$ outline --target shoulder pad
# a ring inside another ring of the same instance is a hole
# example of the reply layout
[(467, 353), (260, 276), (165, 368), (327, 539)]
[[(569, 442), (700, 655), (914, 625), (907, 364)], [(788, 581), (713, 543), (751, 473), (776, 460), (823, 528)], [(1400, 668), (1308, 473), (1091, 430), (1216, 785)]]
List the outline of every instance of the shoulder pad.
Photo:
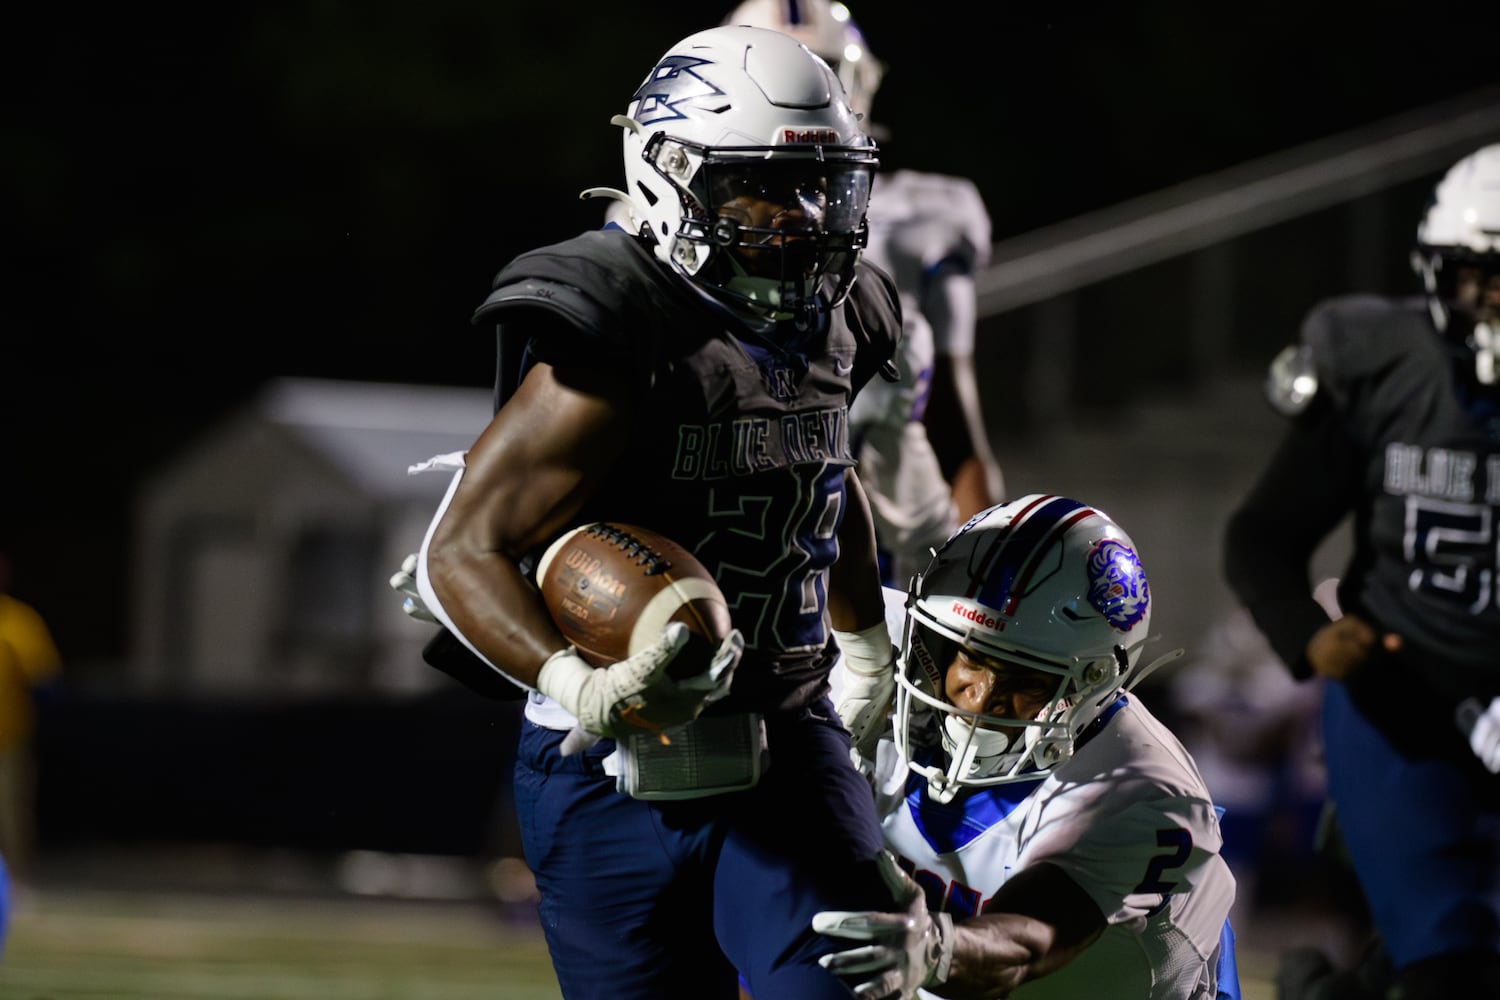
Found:
[(893, 279), (887, 271), (868, 259), (862, 259), (858, 265), (857, 278), (851, 286), (849, 297), (845, 305), (852, 308), (866, 318), (862, 326), (873, 326), (889, 331), (889, 337), (893, 343), (899, 338), (902, 322), (902, 309), (900, 297)]
[(1306, 411), (1317, 393), (1319, 385), (1312, 349), (1307, 344), (1293, 344), (1284, 348), (1271, 362), (1265, 384), (1266, 396), (1273, 408), (1287, 417), (1295, 417)]
[(900, 301), (891, 278), (885, 271), (866, 259), (859, 262), (857, 277), (841, 310), (845, 320), (856, 339), (857, 349), (855, 364), (856, 369), (853, 381), (856, 388), (863, 386), (877, 371), (887, 378), (885, 372), (891, 364), (901, 337), (902, 321)]
[(493, 281), (493, 291), (475, 313), (474, 322), (489, 320), (496, 312), (509, 306), (537, 307), (565, 315), (576, 323), (581, 317), (594, 322), (601, 316), (629, 316), (650, 310), (651, 304), (640, 301), (652, 290), (653, 279), (650, 264), (633, 237), (617, 229), (589, 231), (571, 240), (523, 253), (503, 268)]
[(520, 306), (543, 309), (561, 315), (574, 325), (590, 328), (598, 328), (606, 314), (597, 302), (572, 285), (546, 279), (525, 278), (499, 284), (475, 311), (471, 321), (477, 323), (497, 318), (506, 309)]

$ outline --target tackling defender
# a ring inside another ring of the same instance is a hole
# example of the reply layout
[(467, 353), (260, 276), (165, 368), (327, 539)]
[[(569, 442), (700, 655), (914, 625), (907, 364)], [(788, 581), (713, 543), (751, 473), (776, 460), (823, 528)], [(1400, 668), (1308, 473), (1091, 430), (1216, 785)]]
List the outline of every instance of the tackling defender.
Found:
[(1217, 811), (1189, 753), (1129, 689), (1179, 650), (1140, 667), (1151, 619), (1150, 587), (1131, 538), (1102, 511), (1060, 496), (1030, 495), (981, 512), (939, 549), (908, 595), (886, 590), (890, 631), (901, 636), (895, 721), (869, 762), (889, 850), (883, 871), (907, 910), (893, 913), (829, 912), (816, 916), (815, 929), (862, 943), (823, 960), (868, 998), (922, 995), (1210, 1000), (1239, 997), (1229, 916), (1236, 884), (1221, 855)]

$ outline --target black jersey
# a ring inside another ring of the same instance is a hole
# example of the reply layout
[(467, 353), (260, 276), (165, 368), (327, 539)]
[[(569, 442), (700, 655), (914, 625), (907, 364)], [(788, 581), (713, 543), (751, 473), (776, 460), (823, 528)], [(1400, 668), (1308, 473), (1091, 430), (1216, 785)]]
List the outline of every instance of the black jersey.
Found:
[(1308, 561), (1320, 540), (1347, 514), (1353, 512), (1353, 553), (1339, 586), (1340, 606), (1405, 639), (1404, 652), (1394, 659), (1383, 657), (1369, 684), (1383, 675), (1392, 691), (1424, 692), (1448, 706), (1466, 696), (1500, 696), (1500, 598), (1495, 573), (1500, 539), (1500, 430), (1475, 409), (1471, 386), (1447, 345), (1433, 330), (1425, 302), (1360, 296), (1329, 300), (1310, 312), (1301, 336), (1314, 361), (1319, 386), (1314, 404), (1289, 433), (1274, 461), (1231, 522), (1226, 541), (1227, 577), (1283, 658), (1296, 669), (1310, 633), (1326, 620), (1306, 596)]
[(716, 577), (747, 644), (730, 703), (762, 708), (801, 703), (823, 689), (829, 664), (825, 618), (827, 570), (838, 555), (835, 533), (843, 514), (845, 470), (852, 465), (847, 410), (856, 392), (893, 356), (899, 333), (899, 312), (893, 287), (883, 272), (863, 265), (846, 302), (804, 333), (787, 323), (768, 333), (737, 323), (732, 314), (665, 268), (636, 237), (607, 228), (522, 255), (502, 270), (476, 318), (501, 324), (502, 382), (514, 384), (533, 363), (606, 368), (632, 390), (635, 400), (630, 453), (595, 490), (580, 518), (638, 524), (658, 531), (689, 548)]

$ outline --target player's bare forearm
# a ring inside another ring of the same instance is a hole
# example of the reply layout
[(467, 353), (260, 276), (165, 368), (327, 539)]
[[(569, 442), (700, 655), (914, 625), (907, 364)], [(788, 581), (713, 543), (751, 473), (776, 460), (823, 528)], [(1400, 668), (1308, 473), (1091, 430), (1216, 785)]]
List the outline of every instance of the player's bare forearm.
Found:
[(1068, 941), (1066, 932), (1043, 920), (1015, 913), (993, 913), (970, 918), (956, 925), (953, 959), (948, 981), (931, 991), (954, 1000), (989, 1000), (1003, 997), (1022, 984), (1060, 969), (1093, 943), (1103, 931), (1102, 923), (1083, 937)]
[(991, 901), (992, 912), (970, 918), (955, 927), (954, 967), (949, 979), (958, 991), (943, 994), (955, 997), (997, 997), (1025, 981), (1043, 976), (1065, 966), (1097, 939), (1107, 925), (1097, 904), (1063, 869), (1044, 861), (1017, 872), (1000, 887)]
[(1039, 966), (1053, 950), (1056, 940), (1055, 930), (1043, 921), (1017, 914), (990, 914), (970, 918), (955, 925), (953, 958), (948, 981), (932, 991), (955, 1000), (987, 1000), (1004, 997), (1027, 980), (1055, 966), (1039, 971)]
[(1002, 470), (990, 444), (981, 405), (973, 356), (940, 354), (935, 357), (931, 394), (925, 422), (945, 476), (954, 487), (954, 496), (963, 520), (1005, 498), (1006, 488)]
[(1003, 494), (993, 489), (991, 485), (994, 478), (989, 475), (986, 468), (977, 456), (970, 456), (958, 465), (951, 482), (951, 494), (960, 524), (1003, 499)]
[(854, 469), (845, 472), (845, 511), (838, 535), (839, 555), (830, 572), (828, 605), (829, 619), (835, 629), (846, 632), (857, 632), (879, 624), (884, 620), (884, 602), (880, 581), (874, 527), (867, 499)]
[(541, 665), (551, 654), (566, 646), (535, 590), (517, 568), (517, 562), (571, 525), (608, 466), (623, 447), (625, 418), (621, 401), (613, 397), (602, 375), (590, 372), (559, 373), (545, 365), (537, 365), (467, 454), (465, 473), (428, 546), (427, 570), (433, 589), (456, 627), (486, 658), (521, 682), (534, 685)]

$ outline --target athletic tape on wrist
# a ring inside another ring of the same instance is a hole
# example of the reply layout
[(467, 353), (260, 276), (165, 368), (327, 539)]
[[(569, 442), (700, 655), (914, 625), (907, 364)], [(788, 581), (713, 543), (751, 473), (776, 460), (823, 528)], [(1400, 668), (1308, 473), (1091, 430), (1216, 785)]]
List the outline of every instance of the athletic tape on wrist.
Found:
[(834, 634), (843, 654), (846, 669), (855, 674), (870, 676), (881, 674), (891, 669), (893, 662), (893, 650), (886, 624), (882, 622), (856, 632), (847, 632), (835, 630)]

